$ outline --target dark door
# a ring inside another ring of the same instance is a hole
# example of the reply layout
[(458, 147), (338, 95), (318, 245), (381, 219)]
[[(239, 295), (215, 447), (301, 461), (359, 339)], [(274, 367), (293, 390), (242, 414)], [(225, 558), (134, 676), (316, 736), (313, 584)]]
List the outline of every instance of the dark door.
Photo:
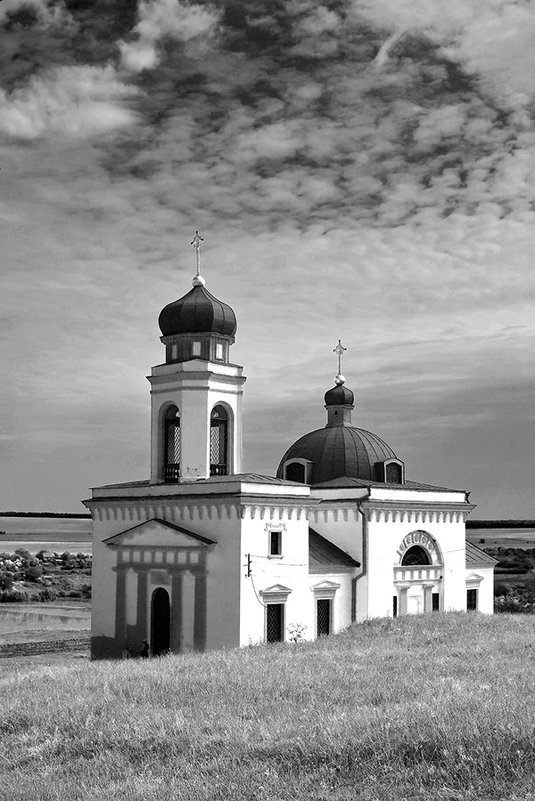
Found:
[(398, 599), (397, 595), (393, 595), (393, 616), (395, 619), (398, 615)]
[(157, 656), (168, 652), (170, 648), (170, 607), (169, 596), (166, 590), (162, 588), (159, 588), (154, 591), (152, 598), (151, 623), (151, 650), (153, 655)]
[(331, 599), (317, 599), (317, 636), (325, 635), (329, 635), (331, 631)]
[(467, 611), (473, 611), (477, 610), (477, 589), (467, 589)]
[(440, 607), (440, 594), (438, 593), (432, 593), (432, 611), (439, 611)]
[(284, 609), (284, 604), (268, 604), (266, 611), (266, 638), (268, 643), (283, 642)]

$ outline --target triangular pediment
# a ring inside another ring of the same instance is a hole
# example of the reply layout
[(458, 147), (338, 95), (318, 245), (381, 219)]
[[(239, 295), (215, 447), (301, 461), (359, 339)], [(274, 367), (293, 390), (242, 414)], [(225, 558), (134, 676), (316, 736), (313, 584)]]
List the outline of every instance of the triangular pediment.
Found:
[(260, 594), (265, 595), (286, 595), (291, 593), (291, 589), (281, 584), (275, 584), (265, 589), (260, 591)]
[(330, 590), (336, 590), (340, 588), (340, 584), (326, 580), (313, 586), (312, 589), (313, 591)]
[(478, 574), (474, 573), (472, 573), (466, 577), (466, 582), (480, 582), (484, 580), (484, 577)]
[(167, 521), (156, 519), (152, 519), (117, 534), (105, 540), (106, 545), (113, 548), (120, 547), (205, 547), (216, 543), (215, 541), (183, 528)]

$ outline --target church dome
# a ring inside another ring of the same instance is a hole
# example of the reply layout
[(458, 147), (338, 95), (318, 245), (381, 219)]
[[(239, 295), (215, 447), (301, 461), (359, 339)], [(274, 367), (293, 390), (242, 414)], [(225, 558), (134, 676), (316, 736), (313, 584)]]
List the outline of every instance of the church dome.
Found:
[[(391, 459), (397, 460), (396, 454), (381, 438), (371, 432), (348, 425), (334, 425), (313, 431), (298, 439), (285, 453), (277, 470), (277, 478), (285, 478), (285, 465), (292, 460), (304, 460), (310, 465), (306, 484), (317, 484), (337, 478), (352, 477), (365, 480), (378, 481), (384, 480), (381, 469), (384, 462)], [(338, 387), (330, 392), (343, 388)]]
[(159, 316), (159, 325), (163, 336), (169, 336), (182, 334), (209, 333), (232, 337), (235, 335), (237, 326), (236, 317), (232, 308), (218, 299), (208, 291), (203, 284), (194, 282), (194, 287), (186, 295), (164, 307)]
[(324, 398), (325, 406), (342, 405), (354, 405), (354, 393), (342, 384), (338, 384), (325, 393)]

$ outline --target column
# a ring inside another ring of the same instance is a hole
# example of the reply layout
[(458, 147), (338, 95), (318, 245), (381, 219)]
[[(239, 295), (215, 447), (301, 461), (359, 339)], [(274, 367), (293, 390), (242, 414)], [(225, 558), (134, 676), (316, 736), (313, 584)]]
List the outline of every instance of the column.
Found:
[(403, 587), (399, 589), (399, 615), (407, 615), (407, 603), (408, 587)]
[(147, 582), (148, 576), (146, 570), (136, 570), (137, 576), (137, 600), (136, 623), (136, 631), (141, 645), (143, 641), (148, 639), (147, 634)]
[(432, 611), (432, 586), (424, 586), (424, 612), (426, 613)]
[(183, 576), (182, 572), (173, 573), (172, 580), (171, 620), (171, 639), (170, 648), (173, 653), (178, 653), (182, 651), (183, 641)]
[(126, 609), (126, 579), (127, 567), (115, 567), (116, 577), (115, 622), (115, 637), (117, 646), (122, 649), (125, 643)]
[(207, 602), (206, 592), (207, 588), (207, 578), (205, 573), (195, 573), (194, 601), (194, 651), (204, 651), (206, 646)]

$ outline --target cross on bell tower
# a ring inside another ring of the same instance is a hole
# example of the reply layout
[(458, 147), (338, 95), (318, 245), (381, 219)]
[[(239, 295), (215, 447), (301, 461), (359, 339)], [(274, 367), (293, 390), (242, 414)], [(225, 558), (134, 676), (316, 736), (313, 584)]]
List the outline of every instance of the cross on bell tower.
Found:
[(193, 286), (205, 286), (205, 280), (201, 274), (201, 262), (200, 257), (201, 243), (205, 240), (200, 235), (198, 230), (196, 230), (195, 236), (190, 244), (194, 247), (195, 251), (195, 260), (196, 274), (193, 280)]
[(342, 357), (343, 353), (348, 349), (343, 346), (339, 338), (338, 345), (332, 351), (337, 354), (338, 362), (338, 369), (337, 374), (335, 378), (335, 384), (340, 385), (345, 384), (345, 378), (342, 374)]

